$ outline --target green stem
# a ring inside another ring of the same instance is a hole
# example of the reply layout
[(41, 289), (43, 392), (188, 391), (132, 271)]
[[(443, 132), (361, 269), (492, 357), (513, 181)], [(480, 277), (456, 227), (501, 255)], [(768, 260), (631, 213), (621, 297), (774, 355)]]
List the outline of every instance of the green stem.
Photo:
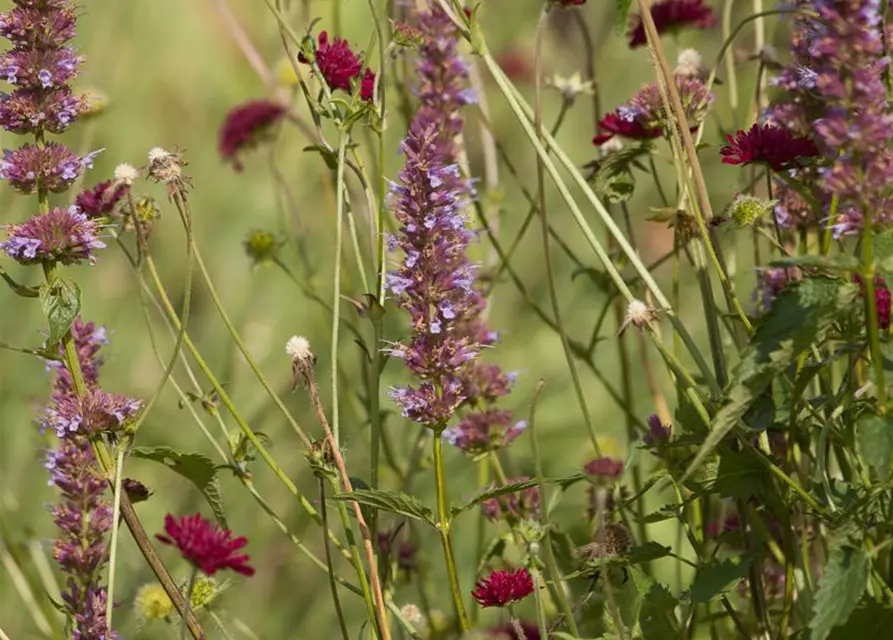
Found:
[(878, 402), (878, 410), (884, 416), (887, 411), (887, 395), (883, 359), (880, 342), (880, 329), (878, 320), (874, 278), (875, 273), (872, 218), (871, 206), (863, 205), (862, 210), (863, 215), (862, 254), (861, 268), (863, 284), (865, 291), (866, 311), (868, 323), (869, 348), (872, 362), (875, 372), (875, 383)]
[(470, 626), (463, 601), (450, 539), (450, 515), (449, 504), (446, 491), (443, 456), (442, 429), (438, 429), (434, 434), (433, 443), (433, 452), (435, 471), (435, 483), (437, 499), (437, 511), (438, 521), (436, 527), (440, 534), (448, 577), (455, 611), (460, 628), (463, 633), (469, 630)]
[(115, 573), (117, 556), (119, 533), (121, 495), (122, 491), (123, 467), (125, 451), (124, 444), (118, 443), (119, 449), (115, 467), (113, 508), (108, 573), (107, 602), (106, 615), (109, 634), (113, 631), (112, 621), (114, 606)]
[[(188, 615), (191, 609), (191, 599), (195, 585), (198, 573), (198, 567), (193, 567), (189, 580), (187, 590), (185, 596), (185, 604)], [(185, 640), (187, 632), (186, 616), (182, 616), (180, 631), (180, 640)]]
[[(328, 570), (329, 582), (335, 610), (343, 640), (349, 640), (350, 638), (346, 625), (335, 578), (335, 572), (328, 538), (324, 533), (323, 540), (326, 561), (326, 565)], [(328, 528), (326, 500), (325, 481), (321, 476), (318, 480), (319, 488), (320, 511), (324, 528)]]
[(340, 446), (339, 396), (338, 391), (338, 348), (340, 321), (341, 293), (341, 269), (344, 201), (343, 194), (344, 167), (348, 133), (342, 130), (339, 135), (338, 160), (336, 176), (336, 230), (333, 284), (333, 313), (331, 333), (331, 348), (330, 357), (332, 398), (331, 403), (331, 426), (336, 446)]

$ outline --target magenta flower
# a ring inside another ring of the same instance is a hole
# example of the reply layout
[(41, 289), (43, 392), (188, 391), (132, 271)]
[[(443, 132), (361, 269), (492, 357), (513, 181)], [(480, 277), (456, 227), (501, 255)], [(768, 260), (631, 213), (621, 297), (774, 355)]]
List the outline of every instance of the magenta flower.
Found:
[[(83, 378), (88, 387), (92, 388), (98, 385), (99, 369), (103, 362), (99, 354), (102, 347), (109, 344), (105, 327), (96, 325), (91, 322), (85, 322), (78, 316), (71, 327), (72, 340), (77, 353)], [(48, 367), (55, 372), (54, 387), (55, 393), (62, 395), (73, 394), (73, 386), (70, 374), (63, 364), (64, 350), (61, 344), (59, 350), (60, 361), (49, 361)]]
[(285, 108), (279, 104), (265, 100), (258, 100), (245, 103), (235, 107), (228, 112), (219, 133), (219, 151), (224, 160), (231, 162), (236, 171), (241, 171), (243, 167), (239, 157), (240, 153), (257, 145), (282, 118), (285, 114)]
[(466, 414), (456, 426), (450, 427), (443, 432), (443, 437), (447, 442), (473, 457), (477, 457), (490, 451), (505, 447), (520, 435), (527, 427), (527, 421), (513, 421), (511, 411), (492, 409), (487, 409)]
[[(348, 42), (342, 38), (336, 37), (330, 43), (327, 31), (321, 31), (318, 37), (318, 45), (315, 54), (315, 61), (326, 83), (331, 90), (339, 89), (350, 92), (351, 88), (351, 80), (359, 76), (362, 68), (362, 63), (358, 56), (353, 52)], [(298, 56), (300, 62), (305, 63), (311, 62), (302, 54)]]
[(372, 102), (374, 99), (374, 95), (376, 75), (371, 69), (367, 68), (365, 71), (361, 84), (361, 99), (367, 102)]
[(497, 627), (486, 630), (487, 635), (495, 638), (498, 640), (543, 640), (538, 625), (535, 623), (521, 621), (516, 624), (520, 625), (520, 634), (514, 623), (509, 622)]
[(744, 165), (754, 163), (765, 163), (775, 171), (779, 171), (802, 158), (818, 156), (819, 152), (816, 146), (810, 139), (793, 135), (784, 129), (774, 126), (755, 124), (747, 131), (739, 130), (734, 138), (729, 133), (726, 138), (728, 144), (720, 150), (723, 164)]
[(10, 257), (22, 264), (32, 264), (48, 262), (58, 262), (69, 265), (87, 261), (91, 264), (95, 262), (94, 250), (107, 246), (99, 239), (100, 228), (97, 222), (80, 213), (77, 207), (71, 207), (67, 209), (56, 208), (47, 214), (34, 216), (22, 224), (10, 225), (7, 229), (8, 239), (0, 244), (0, 248)]
[(623, 461), (614, 459), (609, 457), (598, 457), (591, 460), (584, 465), (584, 472), (590, 476), (598, 480), (613, 482), (619, 478), (622, 474), (624, 469), (624, 465)]
[(27, 144), (14, 151), (6, 150), (3, 159), (0, 163), (0, 179), (7, 180), (14, 189), (25, 196), (42, 189), (57, 193), (66, 190), (86, 168), (91, 168), (94, 159), (101, 151), (93, 152), (82, 157), (69, 150), (66, 146), (51, 141), (42, 146)]
[(605, 115), (598, 121), (598, 127), (602, 132), (593, 137), (593, 144), (600, 146), (616, 136), (637, 140), (645, 140), (657, 138), (662, 135), (662, 127), (650, 128), (645, 126), (640, 119), (634, 117), (629, 119), (620, 116), (616, 111)]
[(230, 569), (242, 575), (253, 576), (256, 570), (247, 564), (251, 558), (247, 555), (237, 553), (248, 543), (245, 537), (232, 538), (232, 532), (221, 528), (202, 518), (200, 514), (175, 518), (171, 513), (165, 516), (165, 534), (156, 534), (157, 539), (163, 543), (177, 547), (184, 558), (208, 576), (212, 576), (219, 570)]
[(104, 181), (97, 184), (93, 187), (82, 192), (76, 197), (75, 203), (79, 210), (90, 218), (108, 217), (126, 193), (126, 186), (122, 184), (116, 184), (111, 181)]
[[(671, 33), (686, 27), (692, 27), (703, 29), (715, 26), (716, 19), (712, 9), (704, 4), (704, 0), (662, 0), (650, 6), (650, 12), (658, 34)], [(647, 42), (644, 26), (641, 16), (636, 16), (628, 33), (630, 48), (643, 47)]]
[(671, 435), (671, 430), (670, 426), (663, 424), (661, 420), (656, 414), (652, 414), (647, 421), (649, 429), (643, 438), (643, 442), (649, 446), (657, 446), (669, 442)]
[(502, 607), (521, 600), (533, 593), (534, 587), (532, 576), (527, 569), (523, 568), (513, 571), (494, 571), (477, 582), (471, 596), (483, 607)]
[[(884, 331), (888, 331), (891, 324), (891, 299), (891, 293), (883, 278), (876, 276), (874, 282), (875, 285), (874, 290), (879, 329)], [(860, 285), (861, 290), (861, 294), (864, 298), (864, 287), (860, 276), (856, 275), (852, 278), (855, 283)]]

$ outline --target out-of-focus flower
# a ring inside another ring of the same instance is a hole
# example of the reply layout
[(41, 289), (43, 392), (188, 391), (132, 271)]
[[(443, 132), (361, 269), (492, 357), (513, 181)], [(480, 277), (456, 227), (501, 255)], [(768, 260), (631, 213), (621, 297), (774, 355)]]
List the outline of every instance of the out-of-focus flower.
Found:
[(164, 620), (174, 612), (173, 604), (163, 587), (159, 584), (154, 582), (145, 584), (138, 589), (134, 601), (134, 606), (137, 617), (144, 621), (159, 620)]
[(205, 575), (199, 574), (196, 578), (193, 585), (191, 594), (188, 593), (189, 587), (188, 581), (184, 581), (180, 586), (180, 590), (184, 597), (189, 595), (190, 599), (190, 607), (194, 610), (206, 609), (210, 607), (228, 585), (230, 583), (219, 583), (215, 578)]
[(581, 6), (586, 3), (586, 0), (549, 0), (564, 7)]
[[(539, 514), (541, 497), (537, 485), (503, 494), (480, 503), (483, 515), (492, 521), (504, 519), (511, 524), (528, 519), (536, 519)], [(531, 480), (526, 476), (508, 479), (506, 484), (512, 484)]]
[(398, 535), (397, 531), (387, 530), (379, 532), (377, 541), (379, 554), (383, 557), (388, 558), (396, 564), (398, 570), (409, 573), (416, 569), (417, 557), (418, 550), (416, 546), (410, 539), (404, 538), (398, 539)]
[(514, 48), (509, 48), (500, 52), (496, 57), (497, 63), (507, 77), (516, 82), (528, 82), (534, 79), (534, 70), (530, 55), (522, 49)]
[(257, 265), (266, 263), (275, 260), (282, 243), (275, 234), (269, 231), (260, 229), (250, 230), (242, 244), (248, 257)]
[(418, 49), (424, 42), (424, 36), (420, 29), (405, 23), (396, 23), (394, 26), (393, 36), (395, 44), (400, 47), (414, 49)]
[(652, 414), (647, 421), (649, 429), (643, 438), (644, 443), (649, 446), (658, 446), (669, 442), (672, 432), (670, 426), (663, 423), (658, 415)]
[(505, 570), (492, 572), (486, 577), (477, 582), (471, 596), (483, 607), (502, 607), (521, 600), (533, 593), (534, 587), (532, 576), (527, 569), (524, 568), (512, 571)]
[[(352, 50), (348, 42), (336, 36), (330, 43), (327, 31), (321, 31), (318, 37), (318, 43), (314, 59), (328, 87), (333, 91), (339, 89), (350, 92), (352, 80), (360, 75), (362, 64), (361, 60)], [(311, 62), (302, 53), (299, 57), (299, 62), (306, 63)]]
[(706, 83), (711, 71), (704, 66), (702, 56), (696, 49), (688, 48), (680, 52), (677, 59), (677, 65), (673, 72), (676, 77), (697, 79)]
[(134, 181), (139, 177), (139, 170), (127, 163), (120, 163), (115, 169), (114, 174), (115, 182), (125, 186), (132, 186)]
[(650, 307), (642, 301), (635, 299), (629, 302), (624, 320), (619, 329), (619, 333), (623, 332), (631, 325), (641, 330), (650, 326), (657, 316), (657, 310)]
[(240, 171), (244, 168), (239, 157), (241, 153), (256, 146), (282, 118), (285, 113), (285, 109), (282, 105), (266, 100), (255, 100), (236, 106), (228, 112), (219, 133), (219, 151), (223, 159), (231, 163), (236, 171)]
[(596, 559), (621, 555), (625, 554), (631, 549), (633, 541), (632, 536), (628, 528), (621, 523), (606, 523), (602, 530), (596, 531), (592, 542), (579, 548), (576, 553), (577, 557), (584, 562)]
[(116, 184), (111, 181), (105, 181), (97, 184), (93, 187), (82, 192), (76, 197), (75, 204), (81, 212), (91, 218), (108, 217), (126, 192), (125, 184)]
[(575, 71), (570, 77), (563, 77), (556, 74), (547, 81), (549, 85), (553, 87), (561, 93), (564, 100), (568, 103), (573, 103), (579, 95), (593, 95), (595, 90), (592, 80), (583, 81), (581, 73)]
[(83, 104), (83, 108), (79, 115), (85, 119), (95, 117), (101, 114), (110, 106), (111, 102), (107, 94), (98, 89), (92, 88), (82, 89), (78, 94), (78, 98)]
[(767, 268), (762, 268), (757, 270), (758, 281), (757, 288), (757, 294), (761, 302), (764, 309), (768, 310), (775, 298), (791, 281), (791, 276), (789, 270), (783, 267), (771, 267)]
[[(658, 34), (671, 33), (687, 27), (693, 27), (701, 29), (712, 28), (716, 23), (716, 18), (711, 8), (705, 5), (703, 0), (662, 0), (650, 6), (650, 12)], [(630, 48), (642, 47), (647, 43), (647, 39), (643, 22), (641, 16), (636, 16), (628, 33)]]
[(51, 141), (42, 146), (27, 144), (14, 151), (5, 150), (3, 159), (0, 163), (0, 179), (7, 180), (14, 189), (25, 196), (42, 189), (57, 193), (65, 190), (78, 178), (85, 168), (92, 168), (93, 160), (101, 151), (93, 152), (82, 157), (76, 154), (63, 145)]
[(197, 514), (175, 518), (171, 513), (165, 517), (165, 534), (156, 534), (157, 539), (163, 543), (177, 547), (184, 558), (208, 576), (213, 576), (218, 570), (229, 569), (246, 576), (254, 576), (255, 570), (246, 563), (250, 560), (248, 555), (237, 553), (248, 543), (245, 537), (234, 538), (229, 530), (220, 528)]
[(70, 265), (86, 261), (92, 264), (95, 260), (94, 250), (107, 246), (99, 239), (100, 228), (98, 222), (90, 219), (75, 207), (64, 209), (55, 207), (50, 213), (35, 216), (20, 224), (10, 225), (7, 229), (8, 239), (0, 244), (0, 248), (10, 257), (22, 264), (35, 264), (47, 262), (59, 262), (63, 264)]
[[(879, 329), (885, 332), (889, 330), (891, 323), (891, 293), (883, 278), (877, 276), (874, 280), (874, 292)], [(865, 288), (861, 277), (856, 275), (852, 278), (855, 283), (860, 285), (863, 298)]]
[(501, 626), (488, 629), (486, 633), (490, 636), (502, 640), (543, 640), (538, 625), (534, 623), (523, 621), (517, 623), (520, 627), (520, 634), (514, 623), (509, 622)]
[(819, 151), (814, 142), (808, 138), (796, 136), (784, 129), (768, 125), (754, 124), (749, 131), (739, 130), (734, 137), (730, 134), (726, 135), (727, 145), (720, 150), (723, 164), (744, 165), (755, 163), (765, 163), (775, 171), (779, 171), (802, 158), (813, 157), (819, 155)]
[(591, 477), (599, 481), (614, 482), (622, 475), (624, 469), (624, 465), (623, 461), (607, 457), (597, 457), (587, 462), (583, 468), (584, 472)]
[(506, 447), (526, 429), (528, 423), (524, 420), (514, 421), (510, 411), (494, 409), (490, 409), (482, 411), (470, 413), (462, 418), (458, 424), (445, 430), (442, 437), (452, 445), (457, 447), (472, 457), (476, 457), (493, 450)]
[(374, 101), (374, 97), (376, 78), (376, 74), (371, 69), (367, 68), (364, 73), (361, 85), (361, 99), (367, 102), (370, 102)]
[(604, 115), (598, 122), (598, 129), (603, 132), (593, 137), (593, 143), (597, 146), (601, 146), (616, 136), (637, 140), (644, 140), (657, 138), (662, 135), (662, 127), (646, 127), (639, 118), (628, 118), (622, 117), (615, 112)]

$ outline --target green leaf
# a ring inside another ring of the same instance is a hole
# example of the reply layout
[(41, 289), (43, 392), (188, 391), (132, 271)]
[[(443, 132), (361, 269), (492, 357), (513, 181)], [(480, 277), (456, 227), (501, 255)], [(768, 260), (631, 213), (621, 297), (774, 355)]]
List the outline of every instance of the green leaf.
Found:
[(871, 414), (867, 414), (860, 417), (857, 424), (857, 443), (860, 454), (869, 465), (875, 470), (882, 481), (886, 481), (890, 474), (890, 459), (893, 454), (893, 421), (888, 417)]
[(624, 554), (624, 558), (631, 564), (636, 564), (643, 563), (665, 557), (671, 553), (671, 548), (653, 541), (649, 541), (631, 548), (628, 552)]
[(632, 2), (632, 0), (616, 0), (615, 29), (618, 35), (624, 34), (628, 26), (629, 13)]
[(893, 626), (893, 608), (884, 606), (873, 600), (868, 600), (865, 604), (857, 608), (850, 616), (845, 624), (832, 630), (828, 640), (858, 640), (864, 638), (881, 638), (888, 633)]
[(598, 166), (593, 177), (593, 182), (596, 193), (601, 197), (611, 203), (618, 203), (627, 201), (632, 197), (635, 186), (635, 182), (632, 171), (632, 165), (640, 156), (649, 154), (654, 145), (649, 141), (645, 141), (628, 145), (621, 150), (613, 153), (598, 162)]
[(463, 505), (454, 505), (451, 511), (454, 516), (469, 510), (485, 501), (498, 497), (505, 494), (512, 493), (537, 486), (537, 480), (525, 480), (511, 483), (485, 491), (477, 495), (469, 502)]
[(823, 277), (810, 277), (786, 288), (774, 300), (771, 308), (757, 327), (736, 368), (728, 391), (726, 404), (715, 416), (709, 433), (685, 474), (685, 478), (700, 465), (767, 389), (776, 375), (784, 371), (813, 344), (822, 340), (832, 325), (837, 315), (849, 308), (857, 293), (857, 287), (850, 283)]
[(893, 275), (893, 229), (888, 229), (880, 233), (874, 234), (873, 243), (874, 255), (877, 262), (877, 267), (882, 277), (889, 280)]
[(701, 571), (689, 592), (689, 597), (693, 603), (706, 603), (714, 600), (734, 589), (741, 580), (746, 576), (750, 566), (751, 558), (747, 556), (737, 556), (728, 558)]
[(854, 271), (860, 269), (860, 262), (856, 257), (845, 255), (831, 257), (816, 255), (801, 255), (799, 256), (789, 256), (773, 259), (770, 263), (771, 266), (780, 267), (792, 267), (792, 266), (823, 269), (833, 271)]
[(193, 483), (207, 501), (220, 525), (228, 529), (219, 483), (217, 477), (217, 467), (210, 458), (202, 454), (188, 454), (178, 452), (167, 446), (135, 447), (130, 450), (130, 456), (137, 458), (157, 462), (162, 464), (181, 476)]
[(78, 285), (73, 280), (58, 279), (53, 285), (45, 284), (40, 287), (39, 296), (43, 310), (48, 322), (49, 330), (48, 344), (53, 345), (59, 343), (69, 330), (80, 311), (80, 291)]
[(432, 510), (424, 505), (418, 498), (401, 492), (377, 489), (357, 489), (351, 492), (335, 495), (333, 499), (343, 501), (355, 501), (362, 505), (368, 506), (380, 510), (390, 512), (421, 520), (433, 525), (435, 525)]
[(741, 499), (745, 500), (762, 494), (768, 473), (758, 459), (746, 453), (724, 452), (720, 457), (718, 472), (713, 488), (722, 497)]
[(812, 631), (811, 640), (825, 640), (831, 635), (832, 629), (847, 622), (859, 602), (866, 587), (869, 571), (869, 559), (863, 550), (850, 547), (840, 547), (833, 549), (823, 569), (813, 607), (813, 616), (809, 623), (809, 627)]
[(678, 602), (666, 586), (649, 577), (639, 567), (630, 567), (630, 575), (635, 588), (642, 597), (641, 608), (638, 615), (638, 619), (644, 640), (676, 640), (683, 636), (674, 612)]

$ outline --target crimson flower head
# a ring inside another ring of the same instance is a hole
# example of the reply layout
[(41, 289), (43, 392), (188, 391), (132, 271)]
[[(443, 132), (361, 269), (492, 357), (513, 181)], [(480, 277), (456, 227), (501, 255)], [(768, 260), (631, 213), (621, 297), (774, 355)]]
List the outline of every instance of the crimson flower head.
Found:
[(749, 131), (738, 130), (734, 139), (730, 134), (726, 136), (728, 144), (720, 150), (723, 164), (744, 165), (755, 163), (765, 163), (775, 171), (780, 171), (788, 164), (796, 161), (800, 158), (818, 156), (819, 150), (809, 138), (796, 136), (784, 129), (768, 125), (754, 124)]
[(374, 98), (376, 75), (371, 69), (367, 68), (365, 71), (361, 84), (361, 99), (367, 102), (372, 102)]
[(555, 3), (565, 7), (576, 6), (581, 6), (585, 4), (586, 0), (551, 0)]
[(171, 514), (165, 515), (165, 534), (156, 534), (157, 539), (163, 543), (177, 547), (184, 558), (208, 576), (214, 575), (218, 570), (229, 569), (246, 576), (252, 576), (255, 572), (254, 568), (248, 565), (249, 556), (236, 554), (247, 544), (247, 539), (243, 537), (232, 538), (232, 532), (221, 528), (204, 519), (198, 514), (176, 518)]
[(241, 171), (243, 167), (239, 159), (240, 152), (252, 147), (281, 119), (285, 112), (284, 106), (265, 100), (255, 100), (236, 106), (228, 112), (219, 134), (219, 150), (222, 157), (227, 161), (231, 161), (236, 171)]
[(521, 600), (533, 593), (534, 587), (532, 576), (527, 569), (523, 568), (513, 571), (504, 570), (491, 572), (490, 575), (476, 582), (472, 595), (477, 602), (483, 607), (502, 607)]
[[(321, 31), (318, 37), (318, 45), (315, 55), (315, 61), (328, 86), (332, 90), (341, 89), (349, 92), (351, 88), (350, 84), (351, 80), (360, 74), (363, 65), (358, 57), (352, 50), (346, 40), (336, 37), (330, 42), (327, 31)], [(298, 60), (303, 63), (309, 63), (308, 59), (301, 54)]]
[[(884, 331), (890, 330), (891, 322), (891, 302), (893, 302), (893, 297), (883, 278), (879, 277), (875, 277), (875, 286), (874, 291), (876, 306), (876, 310), (879, 328)], [(855, 275), (852, 280), (860, 286), (862, 290), (860, 295), (864, 296), (864, 286), (859, 275)]]
[(623, 461), (607, 457), (598, 457), (591, 460), (584, 465), (584, 471), (589, 475), (599, 479), (614, 481), (622, 475), (624, 467)]
[(593, 138), (593, 142), (596, 146), (600, 146), (616, 136), (620, 136), (636, 140), (647, 140), (660, 137), (662, 133), (662, 127), (648, 127), (638, 118), (627, 118), (616, 112), (611, 112), (602, 117), (598, 123), (598, 127), (601, 132)]
[[(711, 8), (704, 5), (703, 0), (663, 0), (652, 5), (650, 11), (653, 20), (658, 34), (673, 32), (683, 27), (691, 26), (703, 29), (713, 27), (716, 23), (716, 18)], [(644, 26), (641, 16), (636, 16), (628, 34), (630, 48), (643, 47), (647, 42)]]
[(105, 181), (97, 184), (93, 187), (82, 192), (76, 197), (75, 203), (79, 210), (90, 218), (97, 218), (110, 215), (119, 201), (124, 197), (127, 188), (122, 184), (116, 184), (111, 181)]

